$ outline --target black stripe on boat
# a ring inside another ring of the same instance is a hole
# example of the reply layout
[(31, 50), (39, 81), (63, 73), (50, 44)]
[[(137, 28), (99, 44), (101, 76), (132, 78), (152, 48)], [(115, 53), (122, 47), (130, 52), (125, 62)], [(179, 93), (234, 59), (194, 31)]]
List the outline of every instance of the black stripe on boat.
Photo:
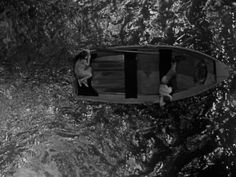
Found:
[(124, 68), (125, 74), (125, 97), (128, 98), (137, 98), (137, 65), (136, 54), (134, 53), (126, 53), (124, 54), (125, 66), (125, 70)]

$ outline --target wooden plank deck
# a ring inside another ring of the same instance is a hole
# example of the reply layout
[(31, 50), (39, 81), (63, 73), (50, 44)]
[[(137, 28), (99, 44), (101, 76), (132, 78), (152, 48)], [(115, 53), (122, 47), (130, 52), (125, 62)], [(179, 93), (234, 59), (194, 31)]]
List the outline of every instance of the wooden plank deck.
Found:
[(125, 89), (124, 82), (124, 59), (123, 55), (116, 55), (114, 56), (108, 56), (96, 58), (95, 60), (92, 64), (93, 70), (93, 75), (94, 75), (92, 83), (93, 87), (100, 93), (110, 92), (115, 93), (124, 93), (124, 87)]

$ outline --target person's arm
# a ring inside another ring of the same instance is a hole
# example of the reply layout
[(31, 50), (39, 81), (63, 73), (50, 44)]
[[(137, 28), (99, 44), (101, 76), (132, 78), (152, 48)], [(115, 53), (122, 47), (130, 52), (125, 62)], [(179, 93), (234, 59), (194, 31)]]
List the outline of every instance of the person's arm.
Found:
[(91, 53), (89, 49), (84, 49), (85, 52), (86, 50), (88, 57), (87, 62), (87, 66), (91, 65), (90, 64), (91, 57)]
[(169, 84), (170, 80), (176, 75), (176, 62), (174, 63), (172, 63), (170, 70), (165, 74), (167, 75), (164, 75), (161, 79), (161, 83), (165, 84)]
[(91, 57), (91, 53), (89, 49), (88, 51), (88, 66), (90, 66)]

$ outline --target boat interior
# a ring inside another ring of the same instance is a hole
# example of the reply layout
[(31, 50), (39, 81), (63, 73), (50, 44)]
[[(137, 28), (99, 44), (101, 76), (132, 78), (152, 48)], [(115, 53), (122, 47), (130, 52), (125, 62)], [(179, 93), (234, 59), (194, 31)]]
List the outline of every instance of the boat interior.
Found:
[(175, 93), (185, 90), (196, 87), (200, 85), (208, 85), (216, 82), (215, 71), (215, 62), (207, 58), (199, 57), (199, 53), (194, 55), (190, 52), (168, 49), (160, 49), (154, 52), (149, 49), (132, 49), (133, 52), (115, 52), (99, 51), (97, 57), (92, 61), (93, 75), (92, 85), (97, 90), (99, 94), (106, 93), (125, 95), (125, 98), (136, 98), (140, 95), (158, 95), (158, 92), (161, 78), (168, 72), (173, 62), (177, 62), (176, 72), (176, 76), (171, 80), (170, 84)]

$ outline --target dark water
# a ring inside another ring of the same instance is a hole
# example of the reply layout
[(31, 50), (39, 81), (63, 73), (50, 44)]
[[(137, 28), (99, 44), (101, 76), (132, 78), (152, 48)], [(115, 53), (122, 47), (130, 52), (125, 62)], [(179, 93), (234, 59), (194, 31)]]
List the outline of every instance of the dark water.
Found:
[[(152, 158), (154, 152), (164, 150), (162, 147), (156, 147), (156, 143), (153, 135), (157, 131), (162, 132), (162, 125), (168, 124), (169, 118), (164, 116), (169, 114), (158, 114), (163, 111), (157, 105), (151, 106), (137, 106), (115, 105), (103, 104), (79, 101), (74, 100), (70, 94), (71, 87), (67, 85), (29, 83), (25, 84), (20, 81), (10, 85), (2, 85), (0, 96), (0, 109), (1, 113), (0, 118), (1, 122), (0, 129), (0, 177), (12, 176), (17, 177), (72, 177), (109, 176), (119, 177), (130, 176), (144, 172), (147, 172), (148, 176), (155, 176), (162, 164), (154, 164), (155, 168), (150, 169), (145, 163)], [(166, 141), (171, 143), (173, 137), (166, 136)]]
[(148, 120), (146, 120), (133, 108), (131, 109), (134, 114), (129, 114), (130, 109), (120, 105), (116, 105), (114, 110), (114, 105), (110, 105), (69, 100), (68, 96), (65, 90), (55, 89), (55, 85), (51, 86), (47, 84), (43, 85), (31, 86), (27, 84), (20, 87), (5, 88), (5, 92), (1, 93), (1, 121), (0, 168), (1, 176), (13, 176), (18, 177), (37, 176), (41, 177), (64, 176), (127, 176), (144, 169), (139, 163), (140, 159), (136, 159), (132, 152), (137, 143), (135, 137), (138, 127), (142, 127), (149, 126)]

